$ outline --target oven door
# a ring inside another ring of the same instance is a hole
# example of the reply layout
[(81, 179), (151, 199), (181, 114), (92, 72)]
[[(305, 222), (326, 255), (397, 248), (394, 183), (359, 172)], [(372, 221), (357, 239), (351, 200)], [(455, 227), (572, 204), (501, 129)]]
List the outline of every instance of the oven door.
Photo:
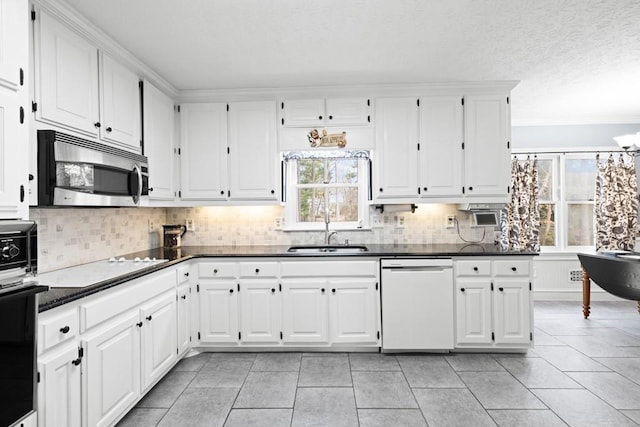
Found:
[(36, 294), (49, 288), (42, 286), (32, 286), (14, 291), (4, 289), (0, 296), (0, 360), (0, 426), (7, 426), (16, 422), (36, 409), (36, 315), (37, 311)]

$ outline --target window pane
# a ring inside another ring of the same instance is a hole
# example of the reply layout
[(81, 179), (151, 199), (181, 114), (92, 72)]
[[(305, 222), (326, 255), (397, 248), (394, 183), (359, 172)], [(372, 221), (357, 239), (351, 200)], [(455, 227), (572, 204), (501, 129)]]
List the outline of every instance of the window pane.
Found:
[(549, 159), (539, 159), (537, 163), (538, 167), (538, 190), (539, 200), (544, 201), (549, 201), (553, 200), (553, 171), (552, 169), (553, 165), (553, 161)]
[(358, 191), (357, 187), (351, 187), (347, 188), (332, 188), (328, 190), (330, 211), (330, 219), (332, 222), (339, 221), (358, 221)]
[(596, 159), (566, 159), (565, 164), (565, 196), (567, 201), (581, 201), (594, 200), (594, 193), (596, 170)]
[(541, 246), (556, 246), (556, 228), (555, 209), (555, 205), (549, 204), (539, 204), (540, 214), (540, 227), (539, 234)]
[(298, 190), (298, 222), (324, 222), (324, 189), (308, 188)]
[(567, 207), (568, 219), (567, 236), (568, 246), (592, 246), (594, 243), (593, 218), (593, 204), (568, 204)]
[(312, 184), (323, 183), (325, 179), (324, 177), (325, 171), (325, 159), (300, 159), (298, 162), (298, 184)]
[(330, 167), (330, 171), (329, 182), (334, 183), (349, 184), (347, 183), (355, 184), (357, 183), (358, 173), (358, 159), (337, 159), (333, 161), (332, 167)]

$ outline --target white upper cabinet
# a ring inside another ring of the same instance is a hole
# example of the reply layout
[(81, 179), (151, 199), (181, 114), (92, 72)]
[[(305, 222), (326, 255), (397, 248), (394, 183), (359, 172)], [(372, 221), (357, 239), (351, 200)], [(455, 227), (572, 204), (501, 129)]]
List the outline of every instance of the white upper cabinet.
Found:
[(443, 97), (428, 97), (420, 98), (420, 146), (419, 161), (420, 179), (419, 184), (421, 197), (461, 196), (463, 183), (463, 135), (464, 131), (463, 114), (463, 96), (445, 96)]
[(390, 200), (402, 198), (417, 198), (418, 194), (417, 156), (418, 132), (418, 113), (417, 98), (382, 98), (376, 100), (376, 145), (374, 186), (372, 190), (375, 200)]
[(281, 125), (289, 127), (320, 126), (324, 125), (325, 116), (324, 107), (324, 98), (317, 98), (315, 99), (305, 99), (287, 100), (281, 103), (282, 116)]
[(101, 83), (100, 87), (101, 117), (100, 137), (104, 140), (132, 151), (140, 151), (141, 127), (139, 80), (137, 75), (121, 65), (105, 54), (101, 52)]
[(100, 123), (99, 112), (98, 53), (97, 47), (41, 10), (36, 12), (35, 39), (35, 68), (36, 79), (35, 90), (37, 106), (36, 113), (37, 120), (80, 132), (90, 136), (98, 137)]
[(506, 200), (510, 178), (510, 149), (509, 145), (510, 131), (509, 108), (507, 95), (499, 94), (495, 95), (483, 95), (465, 96), (465, 164), (465, 192), (466, 196), (502, 196)]
[(260, 101), (258, 102), (235, 102), (229, 104), (228, 123), (229, 170), (230, 200), (278, 200), (278, 160), (276, 144), (276, 107), (273, 101)]
[(0, 87), (5, 87), (14, 91), (24, 84), (26, 68), (27, 40), (27, 26), (28, 12), (26, 2), (17, 0), (2, 0), (0, 3)]
[(368, 125), (370, 122), (370, 100), (365, 98), (327, 98), (326, 103), (326, 119), (325, 123), (329, 126), (349, 126)]
[(334, 126), (361, 126), (370, 124), (370, 99), (359, 97), (351, 98), (326, 98), (303, 99), (296, 99), (281, 101), (281, 107), (282, 113), (281, 124), (286, 127), (311, 127)]
[(181, 140), (180, 144), (181, 174), (181, 186), (180, 195), (182, 199), (189, 199), (226, 200), (228, 188), (227, 181), (227, 120), (226, 103), (197, 103), (195, 104), (181, 104), (180, 109), (180, 128)]
[(77, 132), (89, 137), (98, 138), (106, 144), (138, 153), (141, 152), (140, 140), (141, 130), (139, 79), (137, 75), (102, 52), (99, 53), (97, 46), (51, 16), (43, 10), (36, 10), (34, 44), (36, 120), (51, 125)]
[(149, 200), (174, 200), (174, 146), (173, 142), (174, 134), (174, 101), (145, 80), (143, 88), (144, 108), (143, 126), (144, 130), (144, 154), (148, 157), (149, 165)]

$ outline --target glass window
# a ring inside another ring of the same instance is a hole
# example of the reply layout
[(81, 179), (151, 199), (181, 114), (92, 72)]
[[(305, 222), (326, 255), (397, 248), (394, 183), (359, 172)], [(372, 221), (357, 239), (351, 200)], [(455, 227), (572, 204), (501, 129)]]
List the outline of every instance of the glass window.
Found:
[(590, 246), (594, 245), (593, 210), (595, 205), (586, 203), (584, 204), (567, 204), (567, 246)]
[(565, 169), (565, 174), (564, 197), (566, 201), (583, 201), (587, 200), (594, 201), (596, 166), (596, 159), (573, 159), (569, 158), (564, 161)]
[(556, 229), (556, 221), (555, 204), (547, 204), (539, 203), (540, 213), (540, 229), (539, 233), (541, 246), (557, 246)]

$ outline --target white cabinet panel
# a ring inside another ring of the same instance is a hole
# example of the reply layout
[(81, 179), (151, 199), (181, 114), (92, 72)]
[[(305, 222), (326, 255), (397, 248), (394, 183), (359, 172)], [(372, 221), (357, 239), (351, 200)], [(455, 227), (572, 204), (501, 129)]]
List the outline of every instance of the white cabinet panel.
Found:
[(485, 279), (457, 279), (456, 281), (457, 343), (472, 344), (487, 344), (492, 342), (492, 299), (490, 278)]
[(309, 126), (312, 127), (322, 126), (324, 123), (324, 98), (317, 98), (315, 99), (309, 99), (287, 100), (281, 103), (282, 115), (283, 120), (282, 125), (289, 127)]
[(239, 339), (238, 334), (238, 300), (237, 283), (234, 281), (210, 281), (201, 280), (199, 285), (200, 315), (200, 337), (199, 339), (201, 343), (224, 343), (237, 344)]
[(276, 280), (248, 279), (240, 282), (241, 289), (240, 296), (241, 330), (241, 339), (243, 343), (248, 343), (252, 342), (261, 343), (267, 342), (276, 343), (280, 342), (281, 322), (281, 293), (278, 288), (278, 284)]
[(15, 91), (21, 86), (20, 78), (22, 68), (23, 83), (26, 78), (26, 60), (28, 49), (28, 37), (27, 32), (28, 26), (27, 22), (28, 16), (27, 2), (16, 0), (0, 0), (0, 85)]
[(183, 355), (191, 346), (191, 324), (190, 320), (191, 316), (190, 303), (191, 305), (191, 295), (189, 286), (181, 286), (177, 292), (178, 299), (177, 300), (177, 335), (178, 351), (179, 355)]
[(142, 389), (146, 390), (153, 384), (173, 365), (177, 358), (177, 340), (176, 323), (177, 319), (176, 304), (176, 293), (172, 290), (142, 306), (140, 310), (143, 324), (142, 339)]
[(85, 405), (82, 410), (86, 413), (87, 424), (91, 426), (104, 426), (111, 425), (127, 407), (137, 399), (141, 392), (141, 377), (140, 366), (141, 356), (139, 316), (139, 311), (135, 310), (123, 316), (115, 323), (106, 325), (98, 332), (83, 342), (83, 346), (86, 350), (85, 369), (84, 374), (85, 378), (83, 383), (88, 391)]
[(477, 95), (465, 97), (465, 187), (467, 196), (501, 196), (506, 197), (510, 179), (510, 150), (508, 145), (510, 130), (507, 99), (507, 95)]
[(419, 155), (420, 163), (420, 188), (422, 197), (461, 196), (463, 185), (462, 181), (463, 149), (462, 151), (464, 125), (463, 120), (462, 96), (449, 96), (447, 97), (429, 97), (420, 99), (420, 151)]
[(227, 121), (226, 104), (218, 103), (204, 103), (200, 104), (182, 104), (180, 108), (181, 157), (181, 199), (196, 199), (225, 200), (227, 196)]
[(331, 329), (331, 343), (374, 343), (378, 341), (378, 330), (376, 329), (378, 322), (376, 298), (377, 296), (375, 279), (368, 279), (351, 278), (347, 279), (336, 279), (328, 281), (331, 292), (329, 306)]
[(275, 103), (270, 101), (262, 102), (240, 102), (230, 103), (228, 116), (229, 130), (229, 169), (230, 199), (235, 200), (278, 200), (277, 182), (278, 174), (276, 169), (279, 164), (276, 149), (276, 135), (275, 124), (276, 116)]
[(98, 95), (98, 50), (94, 45), (53, 18), (40, 9), (37, 13), (35, 40), (36, 96), (38, 103), (36, 119), (45, 122), (78, 131), (90, 136), (98, 137), (99, 110)]
[(383, 98), (376, 100), (376, 133), (375, 176), (373, 192), (374, 199), (381, 200), (400, 198), (417, 197), (418, 181), (417, 170), (418, 162), (417, 158), (418, 130), (418, 107), (416, 98)]
[(285, 343), (328, 343), (328, 308), (327, 303), (328, 284), (327, 280), (317, 279), (288, 279), (282, 280), (283, 330), (283, 339)]
[(2, 93), (0, 97), (0, 219), (28, 217), (28, 209), (23, 196), (26, 191), (27, 181), (27, 152), (25, 144), (28, 138), (27, 127), (26, 123), (21, 124), (19, 118), (21, 105), (19, 95), (15, 93), (6, 94)]
[(174, 183), (175, 177), (174, 146), (173, 141), (175, 128), (174, 121), (174, 101), (149, 83), (145, 81), (143, 89), (144, 105), (143, 116), (144, 140), (144, 154), (148, 157), (149, 167), (149, 200), (174, 200)]
[(365, 98), (326, 98), (326, 122), (327, 126), (347, 126), (368, 125), (370, 122), (370, 100)]
[(74, 343), (57, 352), (52, 353), (38, 360), (38, 369), (40, 376), (40, 382), (38, 386), (38, 426), (43, 427), (59, 426), (72, 427), (81, 427), (81, 365), (82, 361), (79, 357), (78, 345)]
[(494, 282), (494, 288), (495, 301), (494, 308), (495, 330), (495, 340), (496, 344), (525, 344), (529, 343), (531, 339), (530, 334), (531, 330), (530, 319), (530, 294), (529, 283), (527, 280), (501, 279)]

